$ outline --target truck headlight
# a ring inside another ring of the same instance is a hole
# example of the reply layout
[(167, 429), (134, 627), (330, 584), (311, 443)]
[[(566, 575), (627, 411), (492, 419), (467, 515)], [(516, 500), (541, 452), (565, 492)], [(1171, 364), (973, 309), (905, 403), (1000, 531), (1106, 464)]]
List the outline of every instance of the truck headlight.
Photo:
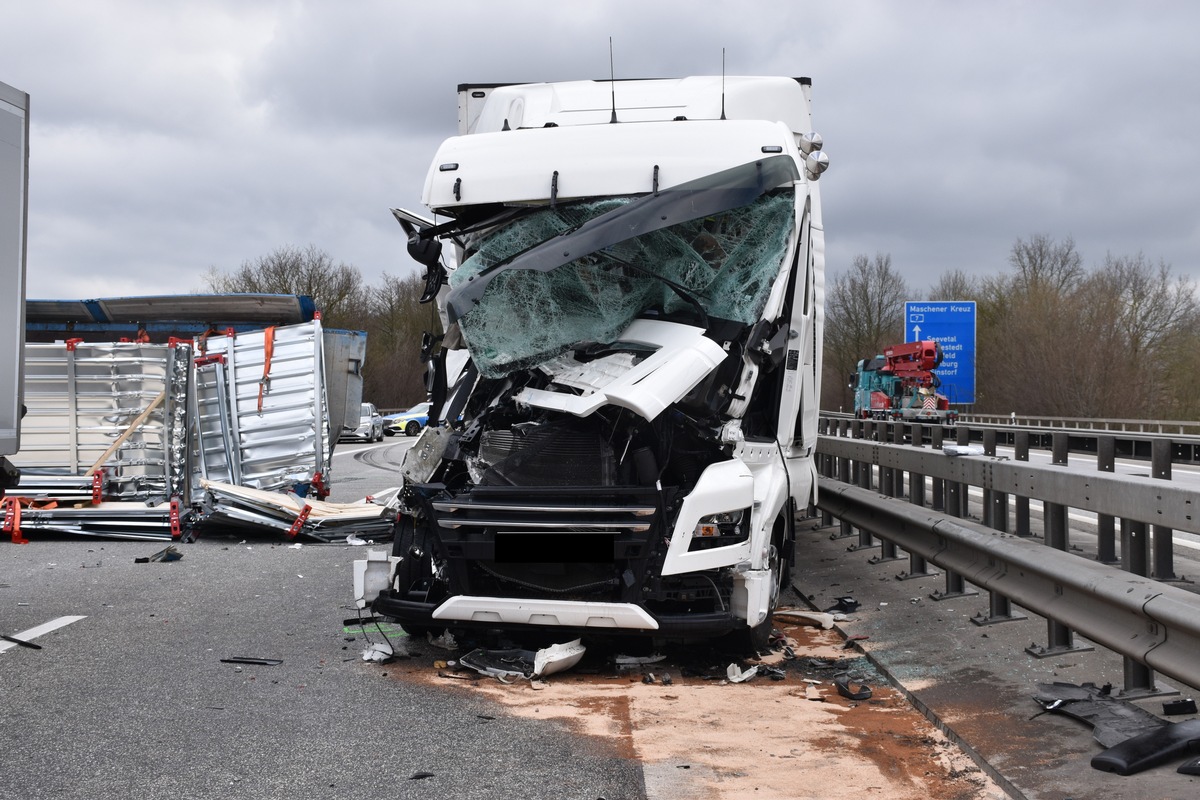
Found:
[(748, 530), (749, 509), (741, 509), (704, 516), (698, 522), (694, 530), (689, 550), (696, 550), (727, 546), (743, 541), (748, 537)]

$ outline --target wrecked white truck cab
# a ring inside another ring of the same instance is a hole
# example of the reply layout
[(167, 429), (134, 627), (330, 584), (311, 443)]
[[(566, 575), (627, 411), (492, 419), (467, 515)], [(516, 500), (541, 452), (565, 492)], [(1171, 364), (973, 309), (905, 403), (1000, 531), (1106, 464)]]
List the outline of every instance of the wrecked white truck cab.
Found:
[[(679, 79), (460, 87), (460, 135), (442, 144), (425, 183), (424, 202), (450, 222), (434, 225), (397, 211), (410, 233), (410, 249), (429, 266), (427, 296), (437, 295), (449, 328), (434, 362), (434, 415), (404, 464), (404, 511), (397, 525), (392, 574), (372, 608), (412, 629), (543, 626), (580, 632), (641, 633), (665, 638), (698, 638), (733, 633), (761, 643), (792, 559), (795, 511), (813, 502), (822, 326), (823, 240), (817, 179), (828, 163), (811, 123), (809, 79), (765, 77), (697, 77)], [(440, 289), (437, 239), (453, 241), (459, 265)], [(466, 349), (465, 369), (446, 376), (459, 348)]]

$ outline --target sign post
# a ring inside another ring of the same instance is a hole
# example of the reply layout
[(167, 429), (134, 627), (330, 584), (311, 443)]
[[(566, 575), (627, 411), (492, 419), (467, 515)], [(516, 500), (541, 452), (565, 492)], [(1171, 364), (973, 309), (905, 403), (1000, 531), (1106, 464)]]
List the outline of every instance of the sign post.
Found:
[(940, 391), (953, 404), (970, 404), (975, 402), (976, 301), (906, 301), (904, 342), (932, 340), (940, 343), (945, 358), (935, 372), (941, 381)]

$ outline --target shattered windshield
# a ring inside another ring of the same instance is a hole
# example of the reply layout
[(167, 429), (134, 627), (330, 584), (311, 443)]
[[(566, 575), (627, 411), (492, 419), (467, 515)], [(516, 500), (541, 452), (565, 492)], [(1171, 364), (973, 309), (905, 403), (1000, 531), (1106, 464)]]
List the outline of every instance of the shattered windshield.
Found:
[[(655, 308), (667, 314), (691, 308), (679, 290), (695, 298), (711, 316), (750, 324), (758, 319), (784, 258), (794, 224), (794, 189), (765, 189), (761, 186), (740, 205), (654, 229), (653, 224), (674, 210), (676, 219), (705, 206), (692, 194), (666, 209), (657, 196), (611, 198), (544, 208), (484, 235), (451, 278), (451, 308), (480, 373), (491, 378), (546, 360), (582, 342), (611, 343), (639, 314)], [(619, 221), (618, 232), (597, 235), (596, 231), (614, 219)], [(735, 201), (726, 185), (717, 205)], [(767, 185), (779, 186), (779, 175), (771, 175)], [(634, 212), (645, 206), (648, 219)]]

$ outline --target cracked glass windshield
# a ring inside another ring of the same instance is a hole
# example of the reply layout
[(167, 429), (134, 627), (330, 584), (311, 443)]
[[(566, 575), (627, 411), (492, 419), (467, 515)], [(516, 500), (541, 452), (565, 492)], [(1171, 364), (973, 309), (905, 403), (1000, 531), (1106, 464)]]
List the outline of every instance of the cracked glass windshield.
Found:
[[(476, 301), (458, 318), (461, 330), (480, 373), (489, 378), (537, 364), (580, 343), (610, 343), (640, 314), (651, 309), (686, 313), (693, 307), (668, 284), (673, 283), (695, 298), (711, 316), (749, 324), (756, 321), (782, 265), (794, 223), (794, 192), (790, 187), (763, 193), (747, 205), (673, 225), (608, 245), (549, 270), (521, 269), (517, 257), (540, 244), (632, 203), (635, 198), (615, 198), (544, 208), (483, 236), (451, 278), (451, 287), (462, 287), (497, 264), (513, 260), (514, 266), (501, 266)], [(567, 233), (554, 246), (570, 250), (574, 233)]]

